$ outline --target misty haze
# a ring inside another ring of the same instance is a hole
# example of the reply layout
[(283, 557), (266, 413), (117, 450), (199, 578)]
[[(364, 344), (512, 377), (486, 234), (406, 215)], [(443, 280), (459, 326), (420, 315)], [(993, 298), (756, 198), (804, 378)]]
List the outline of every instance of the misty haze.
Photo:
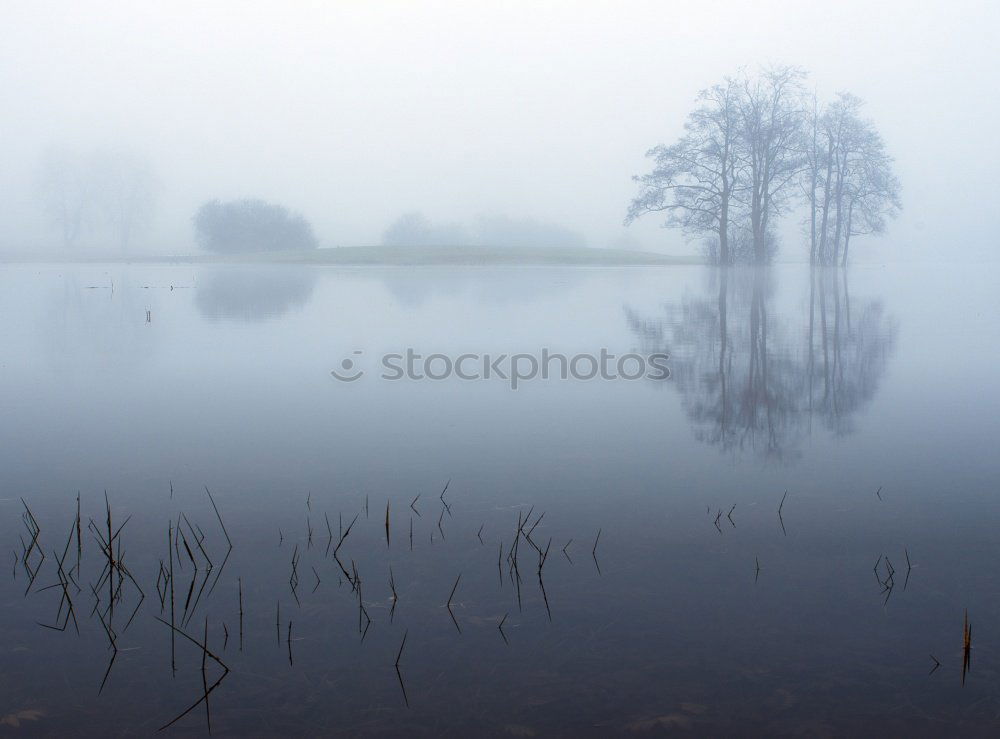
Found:
[(0, 535), (8, 565), (0, 584), (0, 732), (48, 736), (246, 735), (251, 736), (995, 736), (1000, 729), (998, 628), (1000, 329), (995, 221), (1000, 10), (993, 3), (701, 3), (215, 2), (160, 5), (59, 1), (11, 4), (0, 12), (0, 149)]

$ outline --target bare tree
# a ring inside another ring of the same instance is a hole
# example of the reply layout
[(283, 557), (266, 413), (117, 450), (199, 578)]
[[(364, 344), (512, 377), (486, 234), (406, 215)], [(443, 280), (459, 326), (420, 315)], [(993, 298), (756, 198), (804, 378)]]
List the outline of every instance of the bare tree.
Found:
[(850, 236), (865, 233), (882, 233), (888, 220), (900, 210), (899, 183), (892, 170), (892, 160), (885, 150), (884, 142), (871, 121), (862, 118), (860, 114), (863, 102), (849, 93), (840, 93), (822, 114), (813, 118), (821, 142), (810, 154), (809, 168), (822, 198), (814, 198), (814, 211), (818, 209), (820, 216), (818, 245), (813, 238), (815, 258), (824, 263), (846, 265)]
[(73, 247), (89, 223), (92, 212), (92, 195), (87, 168), (80, 158), (66, 151), (50, 150), (44, 155), (40, 166), (38, 183), (44, 211), (50, 225), (61, 234), (62, 242), (65, 247)]
[(679, 227), (689, 234), (712, 233), (718, 237), (718, 260), (724, 264), (731, 262), (729, 242), (732, 203), (737, 185), (738, 89), (735, 81), (728, 79), (723, 83), (703, 91), (698, 95), (699, 105), (689, 116), (685, 126), (685, 133), (678, 142), (670, 146), (659, 145), (649, 150), (646, 155), (654, 160), (653, 172), (632, 178), (641, 185), (641, 193), (631, 202), (625, 222), (629, 224), (643, 214), (651, 212), (666, 212), (668, 216), (665, 225)]
[(744, 75), (740, 84), (739, 107), (739, 164), (744, 185), (741, 189), (741, 197), (748, 212), (756, 262), (765, 262), (770, 219), (783, 211), (790, 198), (791, 185), (804, 167), (802, 139), (803, 131), (803, 80), (806, 74), (797, 67), (780, 66), (763, 69), (757, 76)]
[(846, 266), (851, 235), (880, 234), (886, 230), (888, 219), (895, 217), (901, 209), (900, 183), (893, 171), (893, 161), (886, 151), (883, 140), (870, 121), (862, 121), (859, 127), (854, 154), (845, 168), (843, 202), (844, 216), (842, 266)]
[(803, 192), (809, 207), (810, 264), (815, 264), (817, 260), (817, 222), (818, 206), (817, 195), (819, 190), (820, 174), (825, 164), (826, 159), (820, 136), (818, 95), (814, 92), (811, 98), (811, 105), (807, 114), (807, 129), (804, 143), (805, 161), (804, 177), (802, 184)]
[(69, 152), (52, 150), (43, 157), (40, 168), (39, 181), (43, 207), (50, 224), (61, 232), (63, 245), (73, 247), (86, 230), (101, 230), (115, 240), (122, 249), (127, 248), (136, 232), (148, 225), (153, 212), (157, 183), (149, 163), (137, 156), (125, 151), (98, 151), (85, 156)]
[(705, 234), (705, 251), (712, 260), (725, 265), (739, 261), (768, 262), (778, 246), (775, 219), (805, 199), (808, 215), (810, 263), (845, 264), (852, 235), (881, 232), (900, 209), (899, 182), (892, 170), (892, 161), (873, 123), (861, 117), (862, 100), (844, 91), (822, 108), (815, 93), (807, 97), (803, 88), (805, 72), (796, 67), (780, 66), (763, 69), (755, 74), (744, 73), (700, 93), (698, 106), (688, 117), (684, 134), (673, 146), (658, 145), (646, 153), (655, 163), (650, 173), (632, 178), (642, 186), (630, 205), (625, 224), (649, 212), (666, 212), (665, 226), (680, 227), (690, 234)]
[(127, 249), (136, 233), (149, 225), (154, 210), (157, 182), (149, 163), (131, 152), (117, 150), (97, 152), (93, 156), (93, 169), (94, 189), (101, 213), (112, 235), (122, 250)]

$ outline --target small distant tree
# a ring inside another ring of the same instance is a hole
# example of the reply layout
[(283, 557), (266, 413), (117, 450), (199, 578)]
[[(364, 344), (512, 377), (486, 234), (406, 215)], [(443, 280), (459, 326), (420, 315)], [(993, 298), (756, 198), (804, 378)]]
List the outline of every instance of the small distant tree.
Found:
[(572, 230), (552, 223), (543, 222), (528, 218), (514, 218), (503, 215), (478, 216), (475, 226), (475, 242), (484, 246), (497, 247), (511, 246), (516, 247), (554, 247), (577, 248), (586, 247), (587, 242), (583, 235)]
[(456, 223), (433, 223), (420, 212), (409, 212), (403, 214), (390, 224), (382, 236), (382, 244), (389, 246), (467, 246), (471, 240), (465, 228)]
[(282, 206), (255, 199), (246, 199), (228, 202), (214, 200), (204, 203), (198, 210), (193, 218), (197, 239), (202, 248), (217, 253), (259, 252), (315, 249), (319, 244), (307, 219)]

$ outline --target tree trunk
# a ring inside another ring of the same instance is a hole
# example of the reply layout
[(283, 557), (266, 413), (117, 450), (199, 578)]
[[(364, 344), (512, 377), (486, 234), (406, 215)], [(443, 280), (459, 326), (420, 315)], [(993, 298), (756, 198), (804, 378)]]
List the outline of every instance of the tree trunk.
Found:
[(810, 206), (810, 264), (815, 266), (816, 260), (816, 200), (817, 174), (815, 165), (812, 165), (810, 197), (809, 196)]
[(847, 225), (844, 240), (844, 248), (841, 267), (846, 267), (848, 258), (848, 250), (852, 227), (853, 202), (848, 206)]
[(824, 193), (823, 211), (821, 225), (819, 257), (822, 262), (826, 263), (828, 259), (827, 250), (828, 217), (831, 195), (831, 188), (830, 188), (832, 172), (833, 140), (830, 139), (828, 145), (826, 176), (823, 187)]
[(728, 197), (724, 195), (722, 202), (719, 223), (719, 246), (720, 244), (719, 258), (720, 264), (725, 265), (730, 264), (730, 257), (728, 239)]
[(812, 138), (810, 150), (810, 193), (809, 197), (810, 209), (810, 264), (815, 266), (816, 260), (816, 196), (819, 164), (818, 155), (818, 115), (816, 97), (814, 92), (813, 101), (812, 126)]
[(838, 156), (837, 186), (836, 199), (837, 215), (835, 225), (833, 264), (836, 265), (839, 256), (840, 244), (840, 238), (842, 230), (843, 190), (843, 185), (846, 166), (846, 160), (847, 158), (846, 153)]

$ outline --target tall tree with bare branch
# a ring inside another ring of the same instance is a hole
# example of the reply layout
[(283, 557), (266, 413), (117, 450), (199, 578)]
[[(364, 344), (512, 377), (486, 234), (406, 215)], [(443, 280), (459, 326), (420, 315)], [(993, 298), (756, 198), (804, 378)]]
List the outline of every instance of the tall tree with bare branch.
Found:
[(732, 217), (731, 210), (737, 185), (738, 87), (733, 80), (728, 79), (723, 83), (703, 91), (698, 96), (699, 106), (689, 115), (683, 136), (673, 146), (659, 145), (648, 151), (647, 156), (655, 161), (651, 173), (632, 178), (642, 186), (639, 195), (631, 202), (625, 223), (630, 223), (642, 215), (651, 212), (667, 212), (666, 226), (680, 227), (689, 234), (712, 233), (718, 240), (718, 256), (720, 263), (727, 264), (731, 261), (729, 239)]
[(770, 220), (786, 208), (792, 195), (792, 185), (804, 167), (803, 146), (803, 80), (806, 74), (798, 67), (781, 66), (766, 68), (754, 76), (744, 74), (740, 82), (739, 107), (739, 140), (738, 154), (740, 174), (745, 184), (740, 193), (748, 214), (756, 262), (766, 262)]

